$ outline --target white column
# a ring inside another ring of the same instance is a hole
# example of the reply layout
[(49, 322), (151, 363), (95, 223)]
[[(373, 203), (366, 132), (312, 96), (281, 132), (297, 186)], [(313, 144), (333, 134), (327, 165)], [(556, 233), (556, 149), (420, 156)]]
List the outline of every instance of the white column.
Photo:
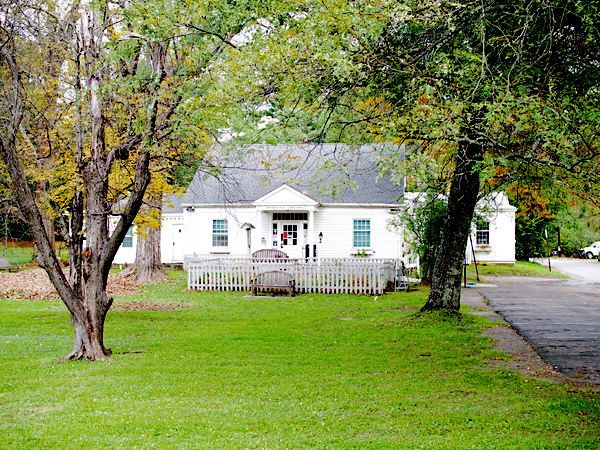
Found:
[(311, 255), (313, 251), (313, 248), (315, 236), (314, 222), (315, 224), (314, 216), (315, 212), (313, 210), (309, 210), (308, 213), (308, 224), (307, 243), (309, 246), (309, 255)]
[(271, 212), (267, 211), (260, 211), (259, 216), (259, 226), (257, 230), (257, 234), (260, 238), (260, 244), (258, 248), (259, 249), (271, 248), (272, 233), (270, 217)]

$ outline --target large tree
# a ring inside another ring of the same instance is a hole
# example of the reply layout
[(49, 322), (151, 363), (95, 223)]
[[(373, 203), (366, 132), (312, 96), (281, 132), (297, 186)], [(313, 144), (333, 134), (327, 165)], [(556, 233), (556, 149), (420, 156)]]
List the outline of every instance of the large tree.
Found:
[[(70, 312), (75, 332), (74, 346), (67, 358), (106, 359), (111, 352), (104, 346), (104, 323), (113, 300), (107, 295), (107, 278), (115, 254), (138, 213), (151, 178), (151, 162), (162, 159), (161, 144), (175, 135), (182, 142), (194, 142), (203, 126), (199, 113), (192, 117), (190, 110), (203, 110), (203, 96), (211, 82), (206, 74), (211, 62), (227, 44), (227, 37), (236, 34), (251, 17), (247, 9), (236, 10), (227, 2), (200, 2), (192, 6), (165, 1), (131, 2), (89, 2), (57, 3), (38, 0), (2, 1), (0, 17), (0, 70), (1, 80), (0, 151), (11, 179), (14, 194), (37, 247), (39, 264), (48, 274), (60, 297)], [(39, 86), (43, 68), (31, 64), (30, 53), (49, 43), (68, 56), (54, 80), (59, 91), (57, 103), (64, 108), (59, 120), (62, 138), (54, 140), (53, 173), (47, 173), (52, 193), (63, 192), (49, 201), (56, 209), (69, 250), (69, 274), (64, 273), (46, 229), (39, 204), (39, 193), (31, 182), (32, 155), (26, 153), (22, 125), (36, 113), (36, 101), (33, 94)], [(113, 231), (109, 230), (108, 216), (116, 213), (120, 219)]]
[[(252, 45), (264, 49), (258, 59), (255, 48), (248, 52), (247, 71), (231, 91), (255, 100), (262, 91), (282, 127), (292, 125), (309, 131), (308, 140), (386, 140), (409, 143), (407, 154), (382, 158), (381, 170), (399, 179), (406, 174), (418, 174), (418, 185), (448, 195), (448, 208), (441, 247), (434, 269), (430, 295), (424, 309), (458, 309), (460, 305), (460, 276), (476, 201), (488, 192), (516, 182), (529, 182), (548, 176), (592, 197), (598, 195), (599, 64), (598, 40), (600, 15), (597, 2), (528, 0), (508, 2), (480, 1), (364, 1), (350, 2), (333, 0), (329, 2), (298, 1), (271, 18), (268, 32)], [(320, 118), (321, 127), (313, 127), (316, 117)], [(257, 104), (244, 111), (257, 111)]]
[[(104, 359), (110, 354), (104, 345), (104, 321), (112, 303), (106, 291), (109, 269), (118, 248), (139, 209), (146, 188), (150, 180), (149, 166), (151, 149), (157, 138), (156, 133), (169, 119), (170, 109), (160, 115), (158, 103), (162, 84), (166, 76), (166, 61), (168, 42), (147, 40), (139, 45), (138, 54), (145, 53), (144, 63), (148, 66), (148, 79), (141, 94), (148, 100), (143, 123), (136, 132), (127, 136), (117, 145), (111, 146), (107, 134), (108, 111), (111, 105), (104, 91), (105, 85), (118, 71), (106, 66), (105, 59), (107, 31), (117, 16), (107, 3), (91, 5), (84, 2), (66, 13), (62, 25), (73, 28), (70, 36), (58, 36), (35, 19), (43, 17), (45, 21), (51, 12), (41, 8), (48, 5), (23, 2), (3, 17), (3, 30), (2, 64), (6, 69), (7, 101), (12, 103), (12, 115), (4, 124), (0, 148), (13, 184), (15, 195), (30, 229), (38, 250), (38, 262), (45, 269), (70, 313), (75, 331), (75, 339), (72, 351), (66, 358)], [(28, 183), (19, 154), (19, 128), (31, 105), (30, 94), (36, 83), (35, 75), (25, 72), (26, 63), (24, 49), (45, 40), (64, 37), (65, 47), (76, 43), (73, 61), (75, 69), (72, 82), (76, 105), (76, 144), (72, 154), (74, 161), (73, 173), (78, 177), (69, 206), (71, 232), (68, 239), (71, 262), (70, 278), (66, 276), (57, 257), (33, 191)], [(131, 155), (135, 160), (135, 175), (119, 222), (113, 233), (109, 234), (107, 217), (111, 213), (109, 176), (113, 167), (119, 159), (126, 159)]]

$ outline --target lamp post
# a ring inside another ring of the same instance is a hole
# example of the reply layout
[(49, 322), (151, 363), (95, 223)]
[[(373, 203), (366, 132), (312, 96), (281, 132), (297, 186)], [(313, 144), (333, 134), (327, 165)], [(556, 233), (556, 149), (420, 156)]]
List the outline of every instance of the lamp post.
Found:
[(248, 223), (245, 223), (240, 227), (246, 230), (248, 253), (250, 257), (251, 255), (251, 230), (255, 228), (252, 224)]
[(319, 246), (317, 251), (317, 246), (315, 245), (316, 256), (317, 260), (317, 264), (321, 265), (320, 264), (320, 260), (321, 254), (320, 244), (322, 244), (323, 237), (323, 233), (321, 231), (318, 235), (319, 242)]

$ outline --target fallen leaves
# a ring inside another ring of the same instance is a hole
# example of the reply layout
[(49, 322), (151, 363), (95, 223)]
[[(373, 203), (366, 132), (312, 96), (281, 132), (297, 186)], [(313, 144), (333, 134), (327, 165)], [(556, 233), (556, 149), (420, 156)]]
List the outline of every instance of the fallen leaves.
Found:
[[(57, 293), (44, 270), (39, 268), (35, 268), (13, 273), (0, 272), (0, 299), (31, 300), (55, 300), (59, 298)], [(119, 274), (109, 274), (108, 285), (108, 291), (110, 296), (133, 294), (138, 290), (139, 284)]]

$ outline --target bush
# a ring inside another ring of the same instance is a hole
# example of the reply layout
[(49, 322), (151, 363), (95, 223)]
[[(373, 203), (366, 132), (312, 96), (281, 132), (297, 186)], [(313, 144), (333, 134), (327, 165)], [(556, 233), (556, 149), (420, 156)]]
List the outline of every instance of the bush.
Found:
[(418, 255), (420, 262), (420, 276), (424, 284), (430, 284), (437, 253), (440, 249), (447, 212), (447, 202), (434, 194), (427, 194), (426, 198), (415, 205), (411, 213), (407, 212), (405, 219), (407, 228), (410, 233), (408, 240), (409, 244), (414, 252)]

